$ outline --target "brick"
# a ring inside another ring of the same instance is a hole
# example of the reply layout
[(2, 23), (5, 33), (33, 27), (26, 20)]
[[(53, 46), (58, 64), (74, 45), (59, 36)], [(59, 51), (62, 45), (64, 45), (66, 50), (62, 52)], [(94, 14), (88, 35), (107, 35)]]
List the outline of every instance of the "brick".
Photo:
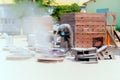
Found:
[[(93, 38), (98, 37), (103, 37), (105, 39), (106, 31), (105, 32), (106, 21), (105, 19), (106, 17), (104, 13), (103, 14), (93, 13), (82, 13), (76, 12), (78, 13), (71, 13), (63, 15), (62, 14), (61, 23), (67, 23), (71, 25), (74, 33), (74, 43), (75, 45), (73, 46), (78, 47), (92, 47), (93, 45)], [(104, 39), (104, 42), (102, 43), (106, 44), (106, 42)]]

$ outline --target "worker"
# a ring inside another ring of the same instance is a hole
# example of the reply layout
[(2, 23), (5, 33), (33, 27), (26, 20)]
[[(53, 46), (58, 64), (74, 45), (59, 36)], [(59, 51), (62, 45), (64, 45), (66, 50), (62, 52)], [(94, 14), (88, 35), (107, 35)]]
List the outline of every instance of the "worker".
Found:
[(68, 29), (67, 28), (63, 29), (63, 30), (58, 32), (62, 39), (62, 41), (60, 41), (64, 43), (61, 43), (62, 45), (66, 44), (65, 45), (64, 47), (69, 48), (71, 47), (70, 42), (70, 33)]

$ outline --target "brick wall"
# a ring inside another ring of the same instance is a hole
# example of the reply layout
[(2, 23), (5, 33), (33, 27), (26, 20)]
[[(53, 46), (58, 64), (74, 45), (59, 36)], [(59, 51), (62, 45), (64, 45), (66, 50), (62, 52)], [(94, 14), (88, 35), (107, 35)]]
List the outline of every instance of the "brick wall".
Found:
[(93, 45), (93, 38), (99, 37), (103, 37), (103, 44), (106, 44), (106, 29), (105, 31), (106, 23), (106, 15), (102, 13), (68, 13), (70, 14), (65, 14), (61, 16), (61, 25), (62, 23), (66, 23), (70, 24), (73, 30), (74, 34), (73, 38), (74, 36), (74, 38), (73, 42), (75, 47), (92, 47)]

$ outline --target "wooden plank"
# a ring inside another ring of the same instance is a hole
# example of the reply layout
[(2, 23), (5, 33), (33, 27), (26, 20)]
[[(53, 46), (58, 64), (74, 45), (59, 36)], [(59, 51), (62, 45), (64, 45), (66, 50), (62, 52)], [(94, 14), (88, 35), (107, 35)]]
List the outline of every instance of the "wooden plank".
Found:
[(119, 41), (120, 43), (120, 38), (115, 30), (114, 29), (114, 33), (117, 38)]
[(118, 46), (113, 37), (107, 29), (106, 28), (107, 33), (110, 37), (114, 44), (117, 49), (118, 47)]

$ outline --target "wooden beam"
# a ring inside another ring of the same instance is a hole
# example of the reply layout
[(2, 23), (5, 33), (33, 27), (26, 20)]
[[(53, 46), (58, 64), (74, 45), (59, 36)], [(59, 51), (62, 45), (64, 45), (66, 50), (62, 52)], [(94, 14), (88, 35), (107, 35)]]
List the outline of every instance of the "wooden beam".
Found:
[(115, 30), (114, 29), (114, 33), (117, 38), (119, 41), (120, 43), (120, 38)]
[(118, 46), (113, 37), (108, 30), (109, 29), (106, 29), (107, 33), (110, 37), (114, 44), (117, 49), (118, 47)]

